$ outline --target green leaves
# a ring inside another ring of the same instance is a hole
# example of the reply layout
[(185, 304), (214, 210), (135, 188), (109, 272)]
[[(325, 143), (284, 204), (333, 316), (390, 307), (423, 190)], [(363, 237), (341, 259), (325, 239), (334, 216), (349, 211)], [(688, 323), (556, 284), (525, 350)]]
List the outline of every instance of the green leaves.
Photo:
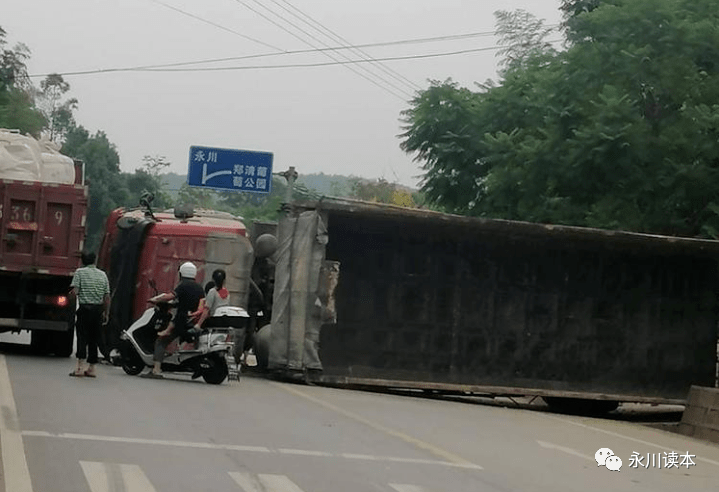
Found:
[[(719, 228), (718, 215), (712, 205), (719, 201), (719, 0), (610, 0), (563, 2), (571, 47), (560, 53), (528, 49), (520, 63), (513, 63), (498, 86), (490, 84), (477, 93), (451, 82), (433, 82), (428, 89), (419, 93), (405, 112), (401, 148), (414, 155), (426, 171), (421, 189), (432, 202), (452, 212), (471, 215), (692, 236), (706, 236)], [(527, 24), (529, 39), (536, 26)]]

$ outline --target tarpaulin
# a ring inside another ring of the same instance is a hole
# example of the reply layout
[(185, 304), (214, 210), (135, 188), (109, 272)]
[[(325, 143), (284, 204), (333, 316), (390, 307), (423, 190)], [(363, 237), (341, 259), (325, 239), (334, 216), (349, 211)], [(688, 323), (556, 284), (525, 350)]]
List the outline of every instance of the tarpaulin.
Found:
[(319, 295), (320, 273), (323, 266), (326, 245), (328, 240), (327, 228), (318, 211), (307, 211), (296, 217), (286, 217), (280, 221), (278, 229), (278, 249), (276, 253), (275, 283), (269, 354), (269, 369), (302, 370), (306, 369), (321, 370), (322, 366), (319, 356), (319, 337), (323, 311), (323, 304)]

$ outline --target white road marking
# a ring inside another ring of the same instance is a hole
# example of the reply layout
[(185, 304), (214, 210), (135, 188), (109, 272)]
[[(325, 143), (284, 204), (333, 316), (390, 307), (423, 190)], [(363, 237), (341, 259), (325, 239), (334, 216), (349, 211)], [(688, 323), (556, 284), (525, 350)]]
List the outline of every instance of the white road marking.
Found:
[(277, 383), (271, 383), (279, 388), (334, 411), (348, 418), (352, 419), (378, 431), (399, 439), (428, 452), (448, 462), (460, 467), (467, 468), (482, 469), (482, 468), (455, 454), (432, 444), (407, 434), (367, 419), (362, 416), (321, 399), (310, 395), (305, 392), (295, 388), (290, 385)]
[[(545, 414), (544, 417), (588, 429), (609, 435), (638, 443), (672, 452), (677, 452), (688, 451), (686, 450), (681, 450), (670, 448), (665, 446), (640, 439), (631, 437), (626, 435), (577, 422), (567, 419), (565, 419)], [(714, 460), (708, 459), (697, 456), (692, 459), (699, 461), (702, 461), (719, 467), (719, 462)], [(677, 434), (678, 438), (682, 435)]]
[(52, 433), (44, 431), (37, 431), (27, 430), (21, 432), (22, 436), (93, 441), (114, 443), (167, 446), (245, 452), (285, 454), (299, 456), (311, 456), (349, 459), (431, 465), (478, 470), (483, 470), (481, 466), (470, 463), (398, 457), (344, 453), (334, 454), (323, 451), (294, 449), (283, 448), (274, 450), (267, 447), (211, 443), (176, 441), (110, 436), (80, 434), (70, 433)]
[(298, 455), (307, 456), (330, 457), (333, 455), (327, 452), (310, 450), (292, 449), (281, 448), (277, 451), (282, 454)]
[(414, 458), (391, 457), (387, 456), (344, 453), (340, 455), (347, 459), (363, 460), (368, 461), (395, 462), (416, 464), (441, 465), (449, 467), (479, 470), (483, 470), (482, 466), (470, 463), (466, 463), (444, 462), (433, 460)]
[(427, 490), (416, 485), (406, 484), (398, 484), (390, 483), (389, 486), (398, 492), (424, 492)]
[(22, 436), (10, 379), (4, 355), (0, 355), (0, 445), (2, 449), (3, 477), (6, 492), (33, 492)]
[(94, 492), (153, 492), (156, 490), (153, 486), (140, 467), (136, 465), (94, 462), (79, 461), (91, 491)]
[(550, 443), (543, 441), (536, 441), (540, 446), (546, 449), (550, 449), (564, 452), (565, 453), (586, 459), (592, 461), (596, 461), (590, 455), (586, 455), (571, 448), (566, 447)]
[(132, 444), (154, 445), (180, 447), (238, 451), (265, 453), (271, 452), (269, 448), (256, 446), (205, 443), (199, 442), (172, 441), (166, 440), (135, 438), (81, 434), (65, 433), (58, 433), (56, 434), (43, 431), (23, 431), (22, 434), (26, 436), (56, 438), (109, 442)]
[(256, 476), (248, 473), (234, 472), (229, 472), (230, 475), (244, 492), (304, 492), (287, 477), (283, 475), (260, 474)]

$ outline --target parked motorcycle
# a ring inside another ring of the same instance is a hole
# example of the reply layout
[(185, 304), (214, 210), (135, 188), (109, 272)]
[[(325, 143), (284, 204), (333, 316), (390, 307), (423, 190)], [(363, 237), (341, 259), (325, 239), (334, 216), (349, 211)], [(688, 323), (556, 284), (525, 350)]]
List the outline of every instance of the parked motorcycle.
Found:
[[(232, 329), (243, 328), (249, 317), (248, 313), (240, 307), (226, 306), (218, 309), (215, 316), (208, 318), (201, 333), (192, 341), (175, 340), (168, 345), (162, 365), (163, 372), (171, 372), (192, 373), (193, 378), (201, 376), (208, 384), (221, 384), (228, 376), (229, 372), (227, 358), (232, 349), (231, 333)], [(149, 308), (126, 330), (122, 332), (120, 346), (120, 359), (123, 370), (130, 375), (139, 375), (145, 367), (152, 367), (155, 341), (159, 332), (165, 330), (172, 319), (176, 302), (159, 302)]]

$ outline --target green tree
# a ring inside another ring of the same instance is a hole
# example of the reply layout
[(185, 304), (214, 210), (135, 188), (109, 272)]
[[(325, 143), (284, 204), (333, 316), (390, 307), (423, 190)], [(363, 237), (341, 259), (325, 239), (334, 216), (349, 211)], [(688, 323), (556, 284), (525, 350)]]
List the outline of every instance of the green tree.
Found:
[(502, 57), (500, 64), (500, 75), (511, 69), (517, 70), (525, 67), (521, 66), (535, 56), (555, 52), (551, 44), (547, 39), (554, 30), (544, 25), (544, 21), (523, 10), (519, 9), (514, 11), (497, 11), (493, 14), (497, 20), (497, 34), (499, 38), (499, 44), (503, 46), (496, 54)]
[(105, 221), (110, 212), (120, 206), (134, 205), (138, 203), (139, 197), (132, 197), (127, 187), (127, 178), (121, 174), (119, 166), (119, 155), (114, 145), (109, 140), (104, 132), (98, 131), (92, 135), (82, 126), (72, 127), (67, 133), (63, 150), (64, 154), (84, 162), (85, 168), (86, 183), (89, 187), (89, 199), (87, 224), (88, 232), (86, 243), (86, 249), (93, 250), (98, 247)]
[[(142, 160), (142, 164), (135, 177), (135, 184), (139, 184), (140, 179), (144, 182), (145, 187), (136, 189), (152, 193), (154, 197), (153, 204), (153, 209), (162, 209), (172, 207), (172, 197), (164, 190), (167, 186), (161, 173), (172, 165), (164, 156), (158, 155), (145, 155)], [(142, 180), (143, 173), (145, 175)]]
[(195, 208), (214, 209), (216, 203), (217, 193), (210, 189), (205, 189), (194, 187), (192, 187), (185, 183), (183, 183), (179, 191), (177, 201), (178, 204), (190, 204)]
[(406, 125), (401, 148), (416, 155), (426, 172), (421, 188), (428, 199), (452, 212), (482, 216), (691, 236), (716, 236), (719, 231), (719, 61), (719, 0), (610, 0), (599, 2), (564, 2), (570, 39), (566, 52), (529, 52), (521, 63), (509, 65), (499, 86), (470, 91), (450, 81), (434, 83), (414, 99), (404, 116)]
[(75, 126), (75, 122), (73, 112), (77, 109), (78, 103), (77, 98), (70, 98), (63, 101), (64, 96), (70, 91), (70, 85), (58, 74), (49, 74), (40, 84), (41, 91), (39, 92), (38, 105), (48, 123), (48, 127), (46, 132), (50, 140), (61, 142), (68, 130)]
[(33, 97), (33, 88), (27, 73), (26, 62), (30, 56), (30, 49), (23, 44), (16, 44), (13, 48), (8, 48), (6, 31), (0, 27), (0, 128), (17, 129), (24, 133), (28, 133), (38, 138), (46, 123), (45, 119), (40, 111), (36, 109)]

